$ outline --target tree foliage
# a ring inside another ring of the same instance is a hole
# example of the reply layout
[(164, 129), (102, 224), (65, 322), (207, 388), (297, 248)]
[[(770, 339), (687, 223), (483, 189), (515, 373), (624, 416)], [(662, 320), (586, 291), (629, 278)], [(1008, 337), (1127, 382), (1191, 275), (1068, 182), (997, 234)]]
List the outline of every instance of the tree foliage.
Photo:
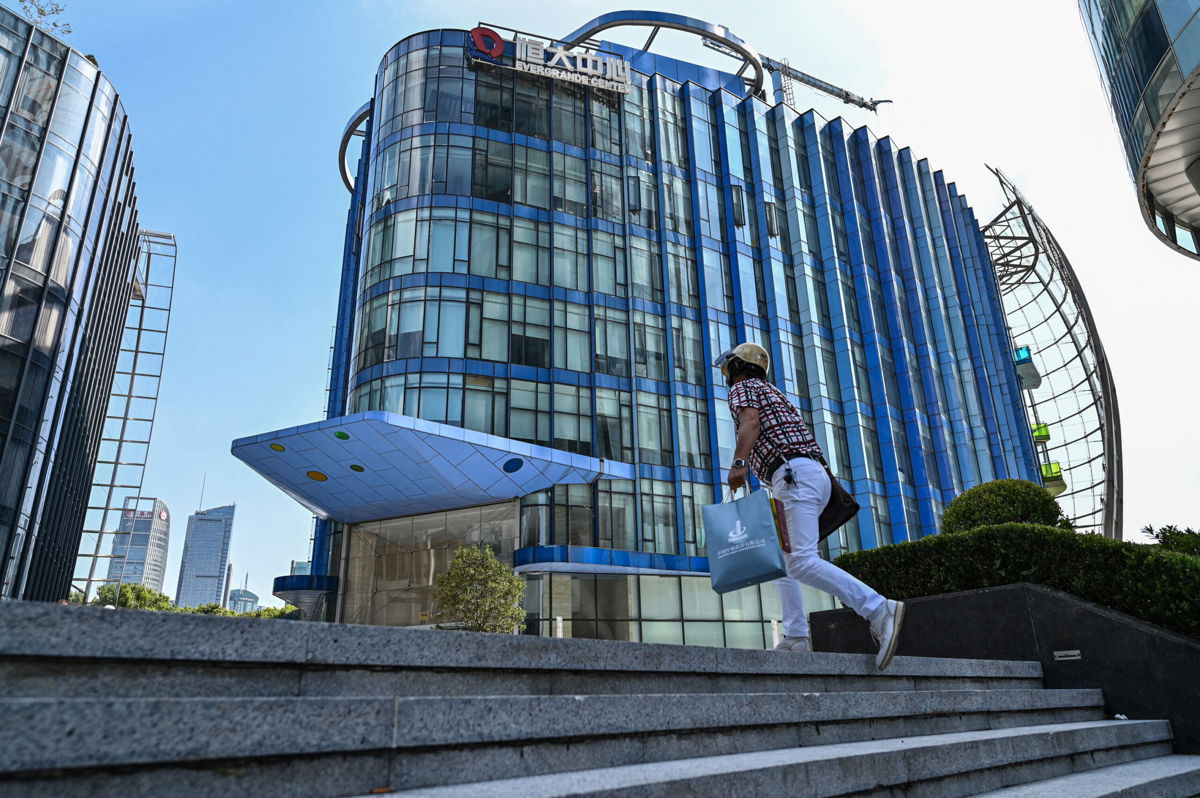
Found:
[(1155, 529), (1152, 525), (1148, 525), (1141, 529), (1142, 533), (1154, 538), (1163, 549), (1193, 556), (1200, 557), (1200, 532), (1194, 530), (1189, 527), (1181, 530), (1173, 524)]
[(119, 602), (118, 598), (118, 585), (114, 583), (100, 585), (96, 595), (90, 603), (94, 606), (102, 606), (111, 605), (120, 608), (127, 608), (147, 610), (166, 611), (171, 609), (171, 599), (166, 595), (141, 584), (135, 583), (127, 583), (119, 585)]
[(270, 619), (286, 617), (299, 612), (295, 606), (290, 605), (286, 605), (282, 607), (261, 607), (255, 610), (240, 614), (240, 617), (265, 618), (270, 618)]
[(524, 581), (509, 568), (498, 560), (488, 547), (465, 547), (458, 550), (446, 574), (438, 576), (434, 590), (436, 613), (439, 618), (461, 624), (466, 630), (499, 633), (509, 633), (524, 620), (522, 601), (524, 593)]
[(1029, 523), (1068, 529), (1072, 528), (1055, 499), (1042, 487), (1026, 480), (1002, 479), (988, 482), (966, 490), (951, 501), (942, 517), (942, 533), (956, 533), (987, 525), (1015, 523)]
[(72, 33), (73, 29), (70, 23), (57, 19), (65, 12), (65, 6), (60, 2), (53, 0), (21, 0), (21, 11), (26, 20), (35, 26), (48, 33), (61, 36)]
[[(124, 609), (129, 608), (135, 609), (233, 617), (272, 618), (287, 617), (299, 612), (296, 607), (289, 605), (281, 607), (263, 607), (247, 613), (239, 613), (223, 608), (217, 601), (194, 607), (173, 607), (171, 597), (138, 583), (126, 583), (120, 585), (120, 600), (119, 605), (115, 600), (117, 596), (117, 584), (109, 583), (100, 586), (95, 597), (88, 603), (93, 606), (113, 606)], [(73, 589), (68, 603), (83, 604), (83, 593)]]
[(193, 607), (176, 607), (174, 611), (187, 613), (224, 616), (235, 616), (238, 614), (228, 609), (223, 608), (219, 602), (212, 602)]
[(837, 558), (836, 564), (890, 598), (902, 599), (1028, 582), (1060, 590), (1200, 640), (1200, 560), (1156, 546), (1124, 542), (1032, 524), (1007, 524), (982, 527), (957, 534), (929, 536), (920, 540), (846, 554)]

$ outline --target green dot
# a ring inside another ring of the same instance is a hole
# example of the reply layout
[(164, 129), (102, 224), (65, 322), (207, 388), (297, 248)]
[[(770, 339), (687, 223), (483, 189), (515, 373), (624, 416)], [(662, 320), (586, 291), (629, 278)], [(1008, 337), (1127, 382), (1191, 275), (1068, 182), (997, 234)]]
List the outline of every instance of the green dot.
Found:
[(354, 464), (350, 466), (351, 470), (358, 473), (364, 472), (365, 468), (360, 465)]
[(335, 437), (341, 440), (346, 440), (350, 439), (350, 435), (347, 433), (339, 431), (334, 433)]

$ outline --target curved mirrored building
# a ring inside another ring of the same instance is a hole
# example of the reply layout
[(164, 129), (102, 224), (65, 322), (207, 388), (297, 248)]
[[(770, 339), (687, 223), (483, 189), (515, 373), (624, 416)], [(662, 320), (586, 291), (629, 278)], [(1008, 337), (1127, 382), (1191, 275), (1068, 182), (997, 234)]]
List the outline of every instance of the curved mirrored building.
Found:
[(1194, 258), (1200, 258), (1200, 90), (1197, 86), (1200, 75), (1200, 0), (1079, 0), (1080, 8), (1123, 143), (1145, 221), (1151, 230), (1173, 249)]
[(1004, 209), (984, 230), (998, 278), (1014, 346), (1014, 358), (1021, 379), (1043, 481), (1078, 530), (1120, 540), (1122, 536), (1122, 468), (1120, 422), (1115, 386), (1105, 352), (1077, 275), (1053, 235), (1013, 184), (1001, 172), (994, 170), (1007, 200)]
[[(139, 229), (129, 122), (117, 92), (93, 61), (0, 7), (0, 259), (0, 593), (1, 597), (52, 600), (67, 598), (104, 429), (130, 299), (141, 299), (147, 283), (138, 267)], [(113, 496), (110, 507), (123, 508), (125, 498)], [(109, 530), (117, 530), (119, 509)]]
[[(607, 14), (561, 40), (490, 28), (428, 31), (401, 40), (383, 57), (372, 100), (351, 117), (340, 152), (351, 195), (327, 419), (234, 441), (233, 453), (318, 515), (311, 574), (281, 577), (276, 592), (310, 591), (333, 597), (331, 618), (360, 623), (415, 625), (435, 622), (430, 588), (460, 545), (488, 544), (527, 578), (527, 632), (755, 648), (771, 644), (771, 619), (780, 617), (773, 587), (719, 596), (711, 591), (699, 509), (719, 497), (734, 442), (725, 386), (709, 362), (736, 341), (757, 340), (773, 354), (772, 379), (805, 414), (834, 467), (864, 506), (856, 521), (829, 540), (829, 555), (934, 534), (946, 503), (965, 488), (999, 477), (1039, 478), (992, 261), (971, 206), (939, 170), (890, 138), (763, 99), (762, 69), (735, 74), (589, 38), (623, 19)], [(622, 12), (653, 34), (654, 23), (714, 38), (749, 61), (755, 51), (720, 26), (654, 12)]]

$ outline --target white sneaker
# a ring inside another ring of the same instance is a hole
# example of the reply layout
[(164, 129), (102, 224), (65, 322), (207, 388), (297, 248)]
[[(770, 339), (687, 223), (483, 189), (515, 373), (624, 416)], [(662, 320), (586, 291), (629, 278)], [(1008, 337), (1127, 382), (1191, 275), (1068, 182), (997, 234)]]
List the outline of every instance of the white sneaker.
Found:
[(792, 637), (784, 636), (773, 650), (780, 651), (812, 652), (811, 637)]
[(876, 657), (877, 668), (882, 671), (889, 665), (895, 653), (898, 643), (905, 607), (904, 603), (886, 599), (885, 605), (877, 612), (876, 618), (871, 622), (871, 634), (880, 647)]

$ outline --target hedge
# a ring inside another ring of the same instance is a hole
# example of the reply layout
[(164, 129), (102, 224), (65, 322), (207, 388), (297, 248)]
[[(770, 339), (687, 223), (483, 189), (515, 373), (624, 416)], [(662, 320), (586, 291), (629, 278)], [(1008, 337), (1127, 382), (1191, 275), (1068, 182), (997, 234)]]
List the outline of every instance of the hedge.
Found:
[(1200, 560), (1154, 546), (1122, 542), (1035, 524), (1007, 524), (982, 527), (957, 534), (930, 536), (916, 541), (845, 554), (835, 559), (836, 564), (890, 598), (902, 599), (1026, 582), (1047, 586), (1141, 619), (1177, 633), (1200, 639)]
[(956, 496), (947, 507), (942, 518), (942, 533), (956, 533), (971, 530), (982, 526), (1013, 523), (1024, 523), (1071, 528), (1056, 500), (1041, 486), (1028, 481), (1015, 479), (999, 479), (973, 487)]

